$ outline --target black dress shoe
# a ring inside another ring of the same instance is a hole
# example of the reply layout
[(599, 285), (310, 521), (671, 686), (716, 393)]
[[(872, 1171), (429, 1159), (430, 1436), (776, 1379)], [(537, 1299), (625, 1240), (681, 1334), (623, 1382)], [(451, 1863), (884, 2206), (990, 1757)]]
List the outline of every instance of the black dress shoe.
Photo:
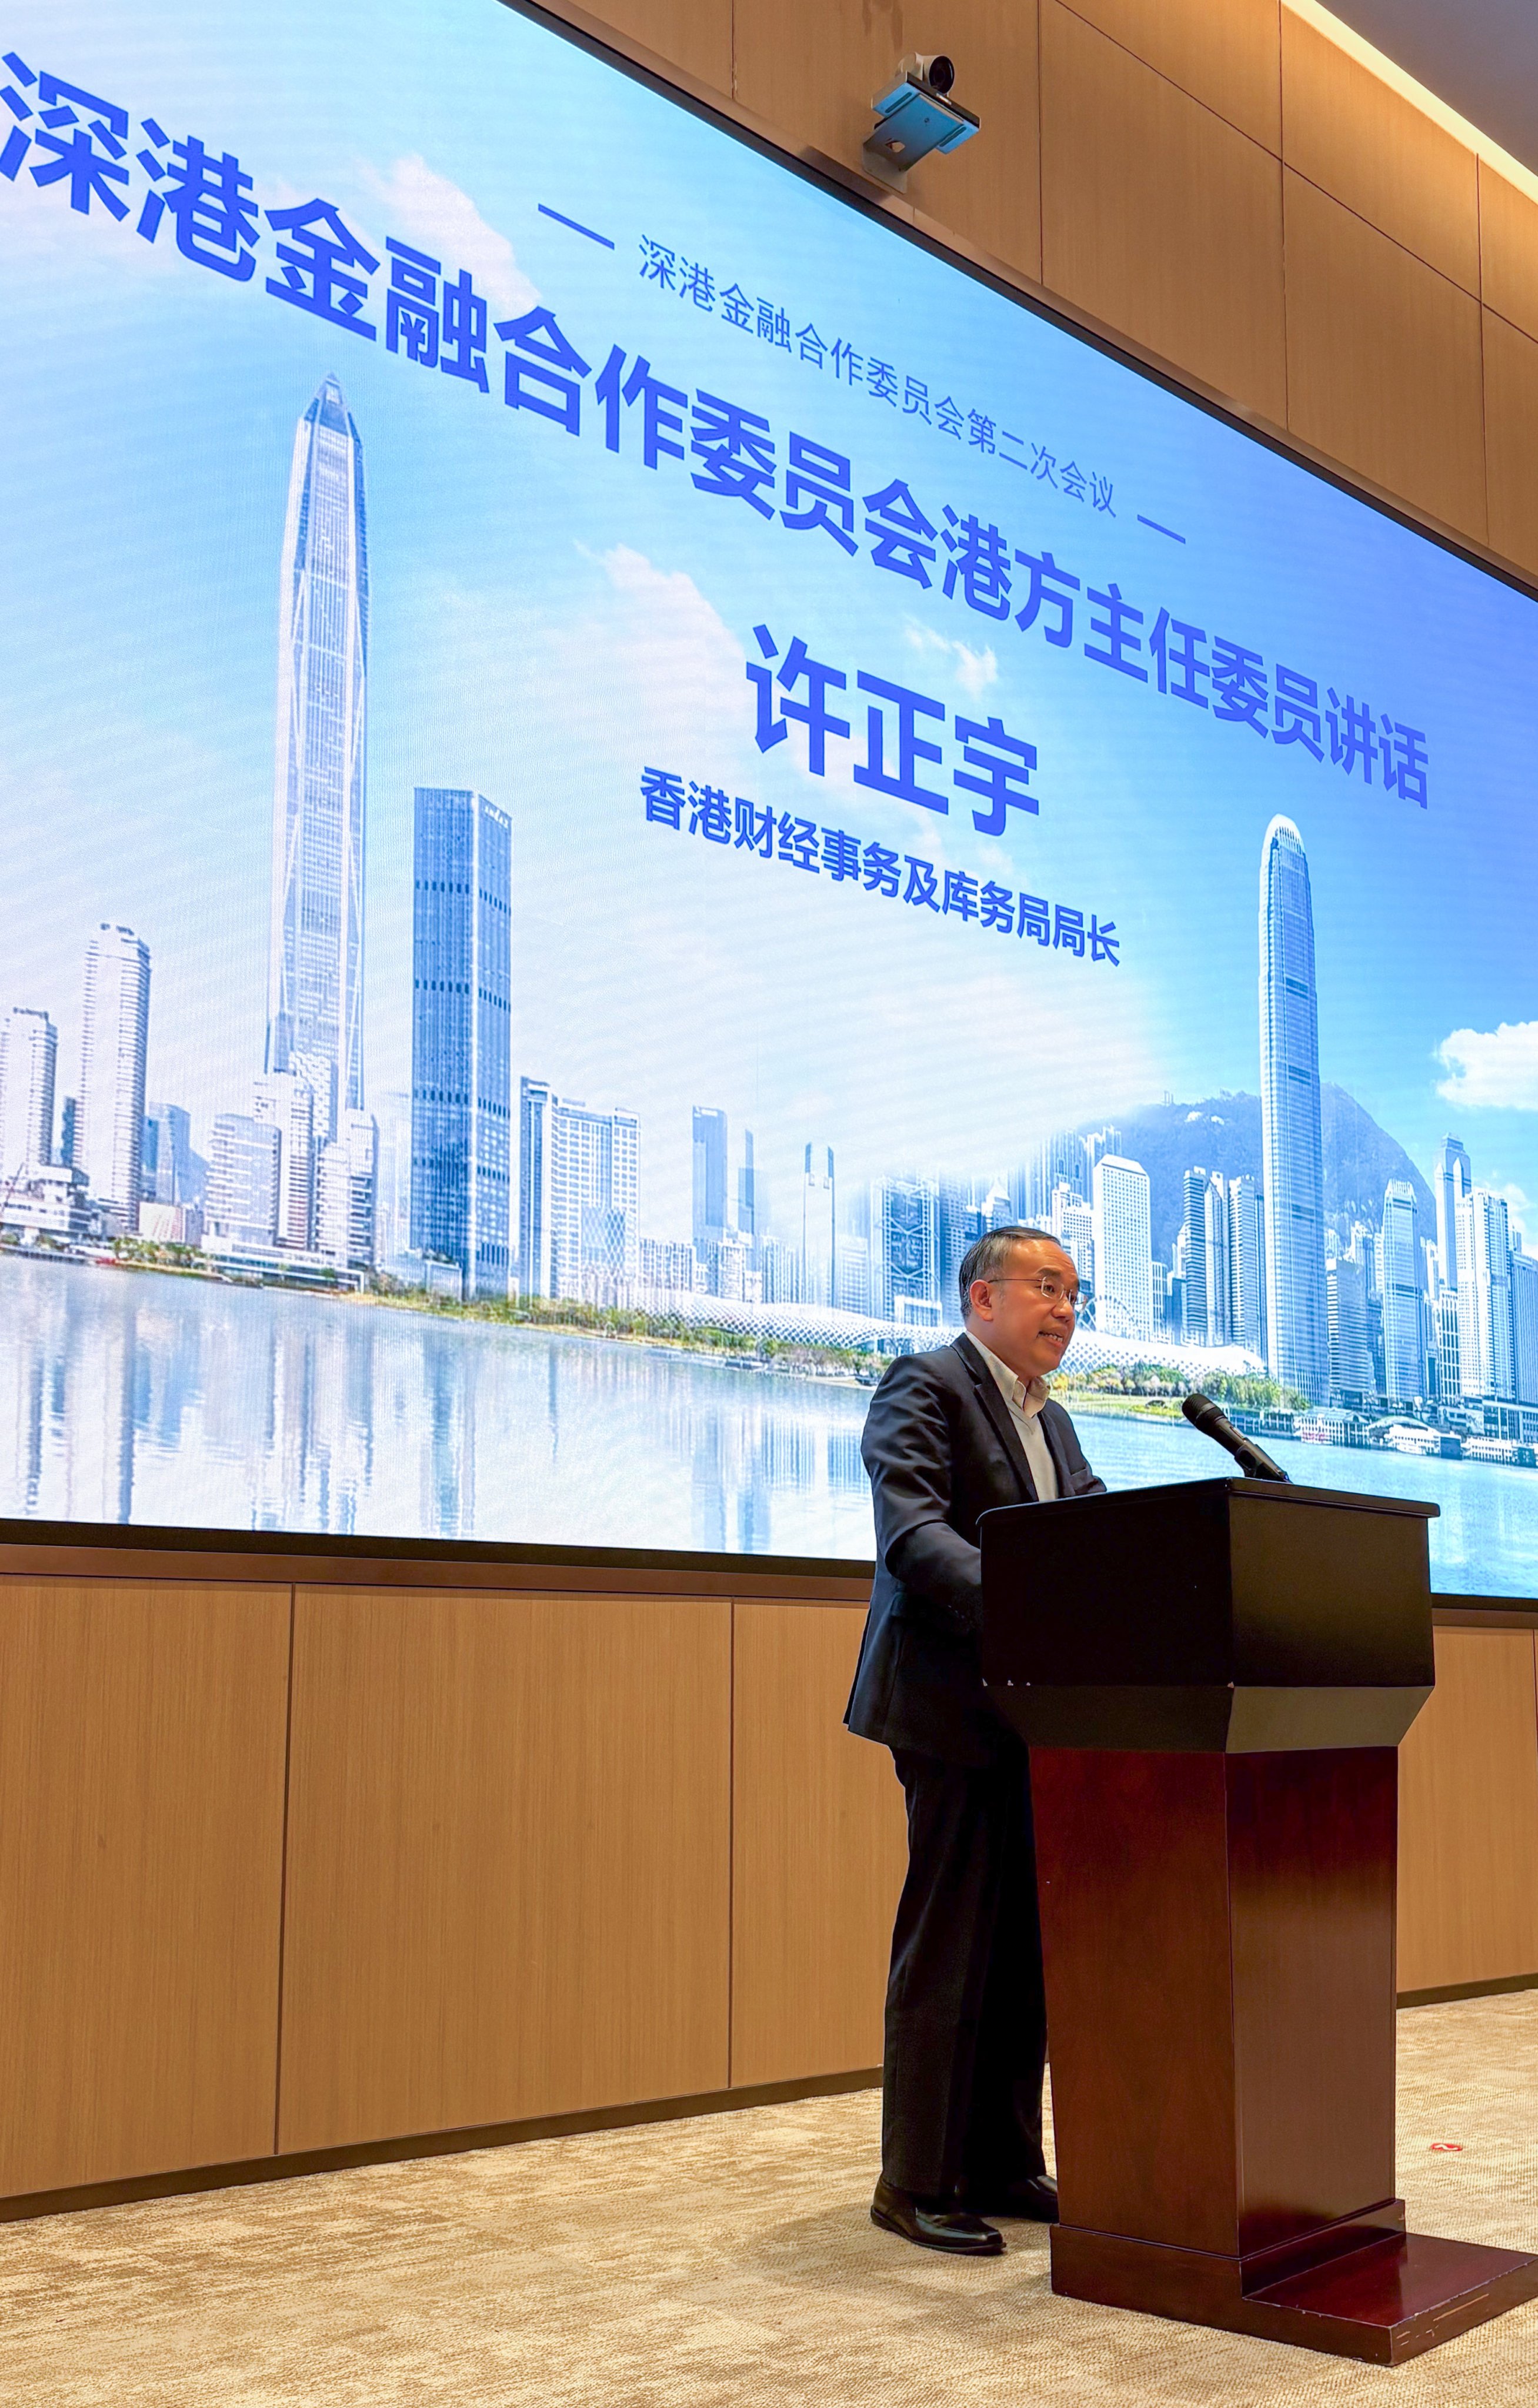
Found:
[(1054, 2178), (1043, 2173), (996, 2184), (963, 2184), (958, 2200), (974, 2215), (996, 2215), (1054, 2224), (1059, 2220), (1058, 2192)]
[(962, 2207), (953, 2199), (922, 2199), (892, 2186), (883, 2177), (878, 2181), (870, 2210), (871, 2222), (921, 2246), (957, 2255), (990, 2256), (1000, 2254), (1005, 2246), (1001, 2233)]

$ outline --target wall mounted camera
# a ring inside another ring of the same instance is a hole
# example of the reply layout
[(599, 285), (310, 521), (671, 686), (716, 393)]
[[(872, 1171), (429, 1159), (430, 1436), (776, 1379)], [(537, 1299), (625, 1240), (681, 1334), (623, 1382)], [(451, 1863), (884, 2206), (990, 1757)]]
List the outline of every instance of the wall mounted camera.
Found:
[(951, 97), (956, 71), (949, 56), (909, 54), (898, 63), (897, 82), (871, 103), (878, 121), (863, 148), (868, 158), (889, 172), (903, 173), (932, 151), (953, 152), (979, 131), (980, 119)]

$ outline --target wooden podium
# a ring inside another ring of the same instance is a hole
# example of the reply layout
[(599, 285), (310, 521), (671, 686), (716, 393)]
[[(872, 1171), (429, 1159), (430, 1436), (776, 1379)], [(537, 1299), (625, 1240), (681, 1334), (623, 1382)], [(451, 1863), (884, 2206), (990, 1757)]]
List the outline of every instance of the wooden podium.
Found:
[(982, 1519), (985, 1672), (994, 1701), (1030, 1745), (1061, 2218), (1050, 2236), (1055, 2291), (1392, 2365), (1538, 2294), (1538, 2258), (1407, 2232), (1395, 2187), (1395, 1936), (1398, 1745), (1434, 1684), (1426, 1526), (1434, 1507), (1240, 1479), (994, 1511)]

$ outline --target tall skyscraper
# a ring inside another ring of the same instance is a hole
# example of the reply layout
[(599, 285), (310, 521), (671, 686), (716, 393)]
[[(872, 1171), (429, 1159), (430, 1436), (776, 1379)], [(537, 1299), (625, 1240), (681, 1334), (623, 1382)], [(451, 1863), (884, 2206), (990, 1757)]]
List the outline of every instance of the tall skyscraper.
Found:
[(411, 1245), (412, 1249), (460, 1264), (464, 1296), (508, 1296), (511, 1261), (511, 828), (509, 817), (479, 793), (419, 787), (415, 791), (413, 947)]
[(1137, 1339), (1152, 1336), (1154, 1325), (1151, 1288), (1151, 1191), (1148, 1172), (1140, 1165), (1114, 1153), (1101, 1153), (1093, 1170), (1093, 1254), (1095, 1277), (1095, 1327), (1102, 1333)]
[(1538, 1258), (1527, 1254), (1514, 1240), (1509, 1255), (1512, 1295), (1514, 1387), (1517, 1400), (1526, 1405), (1538, 1405)]
[(278, 1242), (292, 1249), (309, 1249), (314, 1236), (316, 1191), (315, 1102), (312, 1091), (295, 1070), (265, 1074), (254, 1082), (252, 1118), (280, 1130)]
[(1097, 1265), (1093, 1211), (1079, 1188), (1060, 1180), (1052, 1196), (1045, 1224), (1076, 1267), (1081, 1291), (1081, 1319), (1087, 1326), (1093, 1318), (1093, 1305), (1097, 1288)]
[(1330, 1371), (1324, 1230), (1322, 1130), (1314, 930), (1307, 860), (1301, 838), (1293, 823), (1280, 816), (1272, 820), (1263, 841), (1259, 890), (1259, 997), (1261, 1105), (1269, 1366), (1274, 1378), (1317, 1402), (1328, 1393)]
[(222, 1114), (213, 1122), (208, 1204), (209, 1230), (214, 1236), (258, 1247), (273, 1246), (277, 1238), (281, 1140), (278, 1125), (248, 1115)]
[(195, 1168), (191, 1140), (191, 1118), (185, 1108), (151, 1099), (146, 1105), (141, 1157), (141, 1191), (144, 1200), (173, 1207), (201, 1201), (201, 1180)]
[(876, 1317), (915, 1326), (938, 1326), (941, 1316), (936, 1258), (936, 1182), (923, 1178), (897, 1176), (879, 1179), (871, 1186), (871, 1301)]
[(1072, 1131), (1058, 1131), (1043, 1140), (1013, 1183), (1011, 1198), (1011, 1219), (1028, 1226), (1047, 1226), (1054, 1196), (1060, 1183), (1082, 1195), (1090, 1175), (1085, 1140)]
[(1226, 1182), (1221, 1173), (1214, 1172), (1209, 1180), (1203, 1199), (1202, 1214), (1205, 1253), (1206, 1343), (1210, 1346), (1225, 1346), (1230, 1342), (1231, 1276), (1229, 1252), (1229, 1211)]
[(813, 1142), (805, 1146), (801, 1187), (801, 1299), (806, 1305), (833, 1307), (837, 1299), (837, 1202), (833, 1147)]
[(639, 1121), (632, 1112), (595, 1112), (580, 1102), (559, 1097), (548, 1082), (525, 1077), (521, 1082), (520, 1286), (525, 1296), (580, 1298), (590, 1283), (640, 1282), (640, 1246), (638, 1221)]
[(1504, 1198), (1475, 1185), (1459, 1203), (1457, 1211), (1460, 1381), (1465, 1398), (1510, 1401), (1515, 1396), (1508, 1207)]
[(1196, 1166), (1185, 1172), (1182, 1186), (1183, 1213), (1180, 1235), (1185, 1241), (1176, 1268), (1183, 1276), (1182, 1338), (1188, 1343), (1205, 1345), (1208, 1341), (1207, 1199), (1211, 1182), (1204, 1167)]
[(372, 1269), (376, 1257), (376, 1222), (378, 1129), (372, 1115), (349, 1110), (340, 1114), (337, 1139), (320, 1148), (316, 1174), (315, 1233), (317, 1247), (340, 1266), (357, 1269)]
[(960, 1325), (961, 1312), (958, 1279), (960, 1265), (970, 1240), (967, 1229), (972, 1216), (962, 1183), (950, 1178), (939, 1181), (937, 1202), (937, 1282), (942, 1319), (951, 1326)]
[(1265, 1359), (1266, 1351), (1264, 1202), (1256, 1182), (1247, 1175), (1237, 1175), (1228, 1180), (1229, 1258), (1230, 1308), (1229, 1327), (1232, 1341)]
[(1380, 1287), (1383, 1312), (1384, 1393), (1390, 1403), (1404, 1404), (1426, 1395), (1426, 1348), (1416, 1204), (1413, 1186), (1405, 1181), (1391, 1181), (1387, 1184), (1379, 1239)]
[(1442, 1284), (1456, 1290), (1459, 1284), (1457, 1244), (1457, 1207), (1473, 1186), (1472, 1167), (1467, 1150), (1459, 1140), (1448, 1134), (1439, 1146), (1433, 1174), (1439, 1276)]
[(341, 1110), (362, 1110), (367, 692), (369, 598), (363, 454), (338, 379), (328, 374), (299, 422), (294, 444), (280, 571), (266, 1072), (295, 1071), (314, 1093), (316, 1141), (333, 1140)]
[(1457, 1406), (1461, 1396), (1459, 1329), (1459, 1298), (1456, 1290), (1443, 1286), (1431, 1308), (1435, 1339), (1439, 1400), (1445, 1408)]
[(1330, 1260), (1327, 1276), (1327, 1302), (1330, 1364), (1330, 1394), (1338, 1403), (1358, 1408), (1371, 1400), (1376, 1391), (1368, 1326), (1367, 1301), (1363, 1262), (1354, 1254), (1341, 1254)]
[(0, 1199), (13, 1182), (22, 1182), (33, 1166), (47, 1166), (52, 1159), (57, 1045), (57, 1031), (46, 1011), (19, 1007), (0, 1015)]
[(752, 1129), (744, 1127), (741, 1134), (742, 1154), (737, 1175), (737, 1226), (739, 1232), (752, 1248), (763, 1232), (762, 1222), (761, 1175), (755, 1165), (755, 1137)]
[(148, 944), (130, 929), (103, 923), (88, 943), (84, 980), (81, 1085), (76, 1129), (75, 1163), (85, 1170), (92, 1197), (107, 1207), (109, 1226), (122, 1232), (137, 1230), (141, 1190), (142, 1149), (151, 982), (151, 957)]
[(696, 1106), (693, 1111), (693, 1242), (702, 1261), (710, 1261), (710, 1249), (722, 1241), (729, 1225), (727, 1203), (728, 1125), (726, 1111)]

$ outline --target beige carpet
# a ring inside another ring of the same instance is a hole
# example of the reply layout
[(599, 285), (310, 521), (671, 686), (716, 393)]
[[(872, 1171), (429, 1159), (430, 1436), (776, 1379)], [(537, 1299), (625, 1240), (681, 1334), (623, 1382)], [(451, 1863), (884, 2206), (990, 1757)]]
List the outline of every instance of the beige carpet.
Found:
[[(867, 2220), (878, 2131), (877, 2101), (860, 2095), (0, 2227), (0, 2400), (7, 2408), (218, 2408), (381, 2403), (381, 2408), (561, 2408), (561, 2402), (680, 2403), (680, 2407), (997, 2408), (1372, 2401), (1504, 2408), (1538, 2401), (1538, 2301), (1392, 2372), (1052, 2298), (1044, 2231), (1012, 2224), (1004, 2259), (956, 2265), (878, 2233)], [(1401, 2016), (1401, 2180), (1414, 2227), (1538, 2249), (1538, 1993), (1408, 2012)]]

